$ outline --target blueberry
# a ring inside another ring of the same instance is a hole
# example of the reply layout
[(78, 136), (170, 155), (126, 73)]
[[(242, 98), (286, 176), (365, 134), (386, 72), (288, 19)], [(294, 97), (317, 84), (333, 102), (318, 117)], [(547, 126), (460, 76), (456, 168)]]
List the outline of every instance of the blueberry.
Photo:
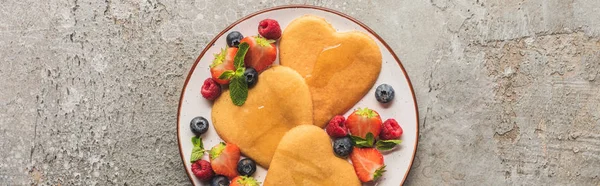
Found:
[(208, 120), (203, 117), (199, 116), (194, 118), (193, 118), (190, 123), (190, 127), (192, 132), (196, 135), (201, 135), (207, 132), (208, 128), (209, 128), (209, 124)]
[(243, 158), (245, 159), (240, 160), (237, 165), (237, 170), (239, 174), (245, 176), (249, 176), (253, 174), (256, 170), (256, 164), (253, 160), (248, 158)]
[(213, 177), (210, 182), (211, 182), (211, 186), (229, 186), (230, 184), (230, 182), (228, 178), (224, 176), (221, 175), (217, 175)]
[(352, 152), (353, 148), (353, 143), (350, 137), (346, 136), (347, 137), (338, 138), (334, 140), (334, 144), (333, 146), (335, 154), (340, 157), (345, 157), (349, 155)]
[(258, 73), (254, 68), (248, 67), (247, 69), (246, 67), (244, 74), (246, 81), (248, 85), (248, 88), (252, 88), (257, 83), (258, 79)]
[(378, 101), (382, 103), (387, 103), (394, 99), (395, 93), (394, 89), (390, 85), (386, 84), (380, 84), (376, 89), (375, 96)]
[(240, 32), (236, 31), (233, 31), (229, 33), (226, 38), (227, 45), (230, 47), (238, 47), (238, 46), (243, 38), (243, 36)]

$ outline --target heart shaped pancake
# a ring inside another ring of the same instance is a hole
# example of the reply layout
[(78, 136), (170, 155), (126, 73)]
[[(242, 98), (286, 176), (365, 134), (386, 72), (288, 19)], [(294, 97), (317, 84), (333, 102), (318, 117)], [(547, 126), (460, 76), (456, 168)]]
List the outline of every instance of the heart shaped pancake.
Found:
[(356, 175), (353, 167), (347, 160), (339, 158), (334, 155), (333, 148), (329, 137), (323, 129), (312, 125), (301, 125), (290, 130), (282, 139), (274, 155), (264, 183), (265, 186), (278, 186), (282, 185), (293, 186), (317, 186), (321, 185), (326, 186), (332, 186), (336, 185), (345, 186), (361, 185), (361, 183)]
[(378, 46), (370, 36), (358, 31), (338, 32), (322, 18), (310, 15), (306, 15), (292, 21), (283, 32), (280, 42), (280, 64), (294, 69), (306, 80), (312, 96), (314, 109), (314, 125), (322, 127), (335, 115), (343, 114), (354, 106), (371, 89), (378, 77), (381, 70), (382, 56)]
[(312, 125), (313, 109), (309, 90), (303, 78), (295, 71), (287, 67), (279, 66), (275, 66), (266, 70), (260, 74), (257, 84), (249, 91), (247, 101), (241, 106), (235, 106), (232, 101), (229, 95), (229, 90), (225, 91), (214, 103), (212, 111), (212, 122), (219, 136), (226, 142), (236, 144), (240, 149), (242, 153), (256, 161), (260, 165), (264, 167), (269, 167), (270, 162), (280, 140), (287, 131), (296, 126), (305, 124)]

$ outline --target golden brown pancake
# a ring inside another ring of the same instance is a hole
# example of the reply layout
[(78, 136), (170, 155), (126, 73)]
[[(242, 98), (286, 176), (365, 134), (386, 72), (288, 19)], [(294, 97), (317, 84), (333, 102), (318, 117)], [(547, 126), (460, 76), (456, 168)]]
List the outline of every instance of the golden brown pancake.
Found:
[(312, 125), (302, 125), (294, 128), (287, 133), (282, 139), (274, 155), (264, 183), (265, 186), (279, 186), (283, 185), (290, 186), (333, 186), (337, 185), (342, 186), (348, 186), (361, 185), (352, 165), (347, 160), (339, 158), (334, 155), (333, 148), (329, 137), (323, 129)]
[(287, 67), (279, 66), (275, 66), (266, 70), (260, 74), (258, 82), (253, 88), (249, 90), (247, 101), (241, 106), (236, 106), (233, 104), (229, 94), (229, 90), (225, 91), (214, 103), (212, 111), (212, 122), (218, 134), (224, 141), (238, 145), (242, 153), (256, 161), (260, 165), (264, 167), (269, 167), (271, 159), (280, 140), (286, 132), (297, 125), (312, 125), (312, 104), (309, 90), (303, 78), (295, 71)]
[(314, 110), (314, 125), (324, 127), (333, 116), (344, 113), (354, 106), (369, 90), (374, 84), (381, 70), (382, 58), (379, 48), (373, 39), (368, 35), (358, 31), (338, 32), (322, 18), (310, 15), (306, 15), (292, 21), (283, 32), (280, 42), (280, 64), (292, 68), (305, 78), (312, 95)]

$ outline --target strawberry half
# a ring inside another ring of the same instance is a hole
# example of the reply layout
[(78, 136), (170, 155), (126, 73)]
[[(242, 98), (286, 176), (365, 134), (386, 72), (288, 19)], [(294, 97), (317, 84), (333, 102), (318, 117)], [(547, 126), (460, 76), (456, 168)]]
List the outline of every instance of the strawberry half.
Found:
[(274, 40), (268, 40), (262, 37), (258, 36), (250, 36), (242, 39), (240, 42), (241, 43), (245, 42), (249, 44), (249, 49), (246, 55), (244, 60), (246, 67), (253, 67), (256, 71), (261, 72), (274, 63), (276, 59), (277, 55), (277, 49), (274, 43)]
[(361, 182), (367, 182), (375, 180), (382, 176), (385, 171), (385, 167), (383, 157), (381, 153), (377, 149), (373, 148), (357, 148), (355, 146), (350, 156), (354, 169), (358, 177)]
[(210, 65), (210, 69), (211, 75), (213, 80), (220, 84), (228, 84), (230, 80), (226, 79), (219, 79), (219, 77), (224, 72), (228, 70), (230, 70), (235, 71), (234, 64), (234, 59), (238, 49), (239, 48), (229, 47), (225, 49), (224, 49), (218, 54), (216, 54), (212, 64)]
[(360, 108), (351, 114), (350, 114), (346, 120), (346, 124), (350, 132), (353, 136), (357, 136), (365, 139), (368, 133), (372, 133), (376, 139), (380, 135), (382, 121), (381, 118), (377, 112), (368, 108)]
[(260, 186), (260, 182), (259, 182), (255, 179), (252, 177), (242, 176), (238, 176), (231, 180), (230, 186)]
[(240, 158), (240, 150), (238, 146), (234, 144), (230, 143), (225, 143), (221, 142), (212, 148), (209, 153), (210, 157), (210, 163), (213, 170), (216, 174), (223, 175), (231, 179), (235, 178), (238, 175), (237, 170), (237, 164)]

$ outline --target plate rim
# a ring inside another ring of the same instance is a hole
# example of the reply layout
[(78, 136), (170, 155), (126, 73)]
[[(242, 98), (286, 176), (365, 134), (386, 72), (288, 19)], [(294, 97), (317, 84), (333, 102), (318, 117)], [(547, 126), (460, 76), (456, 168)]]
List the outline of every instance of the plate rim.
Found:
[(190, 182), (195, 186), (192, 176), (186, 167), (186, 161), (183, 154), (182, 145), (180, 138), (180, 127), (179, 127), (181, 111), (184, 95), (186, 89), (190, 79), (200, 60), (217, 40), (229, 30), (240, 23), (257, 15), (276, 10), (301, 8), (308, 9), (314, 9), (332, 13), (352, 21), (366, 30), (382, 43), (396, 61), (402, 70), (407, 81), (413, 98), (416, 116), (416, 131), (414, 148), (415, 150), (412, 155), (408, 170), (405, 174), (403, 179), (400, 185), (403, 185), (411, 171), (418, 148), (419, 136), (419, 113), (417, 101), (412, 83), (407, 72), (402, 64), (401, 60), (397, 56), (389, 45), (373, 30), (365, 24), (350, 16), (339, 11), (324, 7), (309, 5), (297, 4), (299, 5), (286, 5), (276, 6), (260, 10), (247, 15), (237, 20), (226, 27), (216, 35), (214, 37), (205, 47), (195, 61), (188, 73), (181, 91), (178, 107), (177, 116), (177, 141), (179, 149), (179, 153), (186, 173)]

